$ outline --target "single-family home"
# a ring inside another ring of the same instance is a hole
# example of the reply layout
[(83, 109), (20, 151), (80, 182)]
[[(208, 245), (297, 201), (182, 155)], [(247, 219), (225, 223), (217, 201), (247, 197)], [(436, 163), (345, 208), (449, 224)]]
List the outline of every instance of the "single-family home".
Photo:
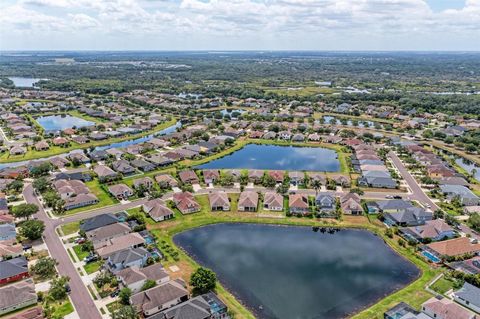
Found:
[(104, 259), (108, 258), (111, 255), (116, 252), (129, 248), (136, 248), (145, 245), (145, 240), (140, 234), (136, 233), (130, 233), (128, 234), (112, 238), (107, 241), (98, 242), (94, 244), (94, 248), (99, 256)]
[(441, 190), (447, 197), (450, 201), (454, 198), (458, 198), (463, 206), (475, 206), (480, 205), (480, 198), (469, 189), (467, 187), (460, 185), (439, 185)]
[(155, 178), (156, 182), (160, 185), (161, 188), (170, 188), (177, 187), (178, 185), (178, 181), (170, 175), (168, 174), (159, 174), (161, 175), (156, 175)]
[(218, 170), (213, 170), (203, 170), (203, 176), (205, 184), (212, 184), (216, 182), (220, 178), (220, 174)]
[(259, 197), (257, 192), (251, 191), (243, 191), (240, 195), (238, 202), (238, 211), (254, 212), (257, 211), (258, 205), (258, 201)]
[(123, 269), (131, 267), (142, 267), (146, 264), (149, 253), (145, 248), (141, 247), (131, 248), (130, 247), (125, 249), (117, 251), (111, 254), (107, 257), (106, 264), (109, 270), (115, 273)]
[(175, 193), (173, 196), (173, 201), (182, 214), (186, 214), (193, 213), (200, 211), (201, 207), (201, 206), (195, 199), (193, 195), (189, 192), (182, 192), (180, 193)]
[(290, 180), (290, 184), (294, 186), (303, 185), (305, 180), (305, 174), (302, 172), (296, 171), (292, 171), (288, 173), (288, 175)]
[(431, 318), (452, 319), (476, 319), (477, 316), (472, 312), (466, 309), (447, 298), (439, 297), (433, 297), (428, 300), (422, 304), (421, 309), (422, 312)]
[(0, 224), (0, 241), (9, 240), (15, 239), (17, 234), (16, 231), (15, 225), (14, 224), (6, 223), (4, 224)]
[(260, 183), (264, 175), (264, 171), (260, 170), (248, 170), (248, 180), (253, 183), (257, 184)]
[(0, 285), (9, 283), (23, 279), (29, 277), (28, 266), (26, 258), (24, 256), (20, 256), (12, 259), (4, 260), (0, 261)]
[(158, 285), (166, 283), (170, 281), (170, 277), (163, 267), (160, 263), (156, 263), (149, 266), (143, 268), (133, 267), (126, 268), (119, 271), (116, 276), (121, 285), (131, 289), (132, 293), (136, 293), (141, 291), (143, 286), (149, 280), (153, 280)]
[(327, 193), (320, 193), (316, 196), (315, 201), (316, 211), (321, 214), (331, 214), (335, 212), (336, 210), (336, 201), (335, 197), (331, 194)]
[(193, 170), (189, 170), (185, 171), (182, 171), (178, 173), (178, 175), (182, 183), (187, 184), (199, 184), (199, 180), (198, 177)]
[(130, 162), (130, 163), (132, 166), (144, 172), (148, 172), (154, 170), (156, 166), (156, 165), (150, 162), (140, 159), (135, 159)]
[(150, 317), (150, 319), (179, 319), (183, 318), (194, 319), (220, 319), (228, 317), (228, 307), (212, 292), (210, 292), (205, 294), (197, 296), (184, 302), (165, 310)]
[(225, 191), (213, 191), (208, 194), (208, 195), (210, 206), (211, 211), (229, 211), (230, 209), (230, 203), (228, 195)]
[(424, 225), (419, 225), (400, 229), (401, 232), (406, 238), (421, 242), (424, 242), (428, 240), (435, 241), (451, 238), (455, 236), (455, 232), (453, 228), (444, 221), (440, 219), (426, 221)]
[(80, 222), (80, 230), (83, 230), (84, 232), (88, 232), (95, 229), (116, 223), (118, 222), (118, 220), (114, 215), (110, 214), (102, 214), (89, 218), (88, 218)]
[(472, 285), (467, 282), (465, 282), (462, 287), (462, 288), (457, 291), (453, 293), (454, 300), (466, 307), (480, 314), (480, 288)]
[(284, 201), (284, 199), (282, 195), (276, 192), (271, 191), (267, 191), (264, 195), (263, 205), (265, 210), (278, 211), (283, 211)]
[(472, 242), (470, 238), (464, 237), (458, 237), (460, 238), (451, 239), (443, 241), (433, 242), (421, 248), (433, 254), (439, 258), (443, 256), (450, 257), (458, 256), (471, 253), (475, 254), (480, 252), (480, 243), (476, 243)]
[(295, 215), (304, 215), (309, 213), (309, 207), (308, 198), (305, 194), (290, 194), (289, 197), (289, 213)]
[(136, 172), (135, 168), (132, 166), (131, 166), (129, 162), (125, 160), (118, 160), (114, 162), (113, 161), (112, 166), (113, 170), (124, 175), (128, 175), (132, 174)]
[(150, 216), (153, 220), (157, 222), (173, 218), (174, 216), (174, 212), (169, 208), (166, 205), (162, 200), (157, 198), (158, 199), (154, 199), (150, 200), (142, 205), (142, 208), (144, 212)]
[(117, 179), (119, 175), (117, 173), (107, 166), (103, 165), (97, 165), (93, 169), (99, 180), (101, 182), (111, 181)]
[(116, 184), (108, 187), (109, 192), (116, 198), (120, 200), (125, 200), (127, 199), (134, 194), (133, 190), (131, 188), (124, 184)]
[(131, 232), (131, 228), (125, 223), (120, 222), (116, 222), (111, 224), (100, 227), (86, 232), (86, 236), (88, 240), (89, 240), (94, 244), (104, 241), (108, 241), (113, 238), (125, 235)]
[(344, 214), (355, 215), (359, 215), (363, 214), (363, 209), (359, 195), (355, 193), (347, 193), (340, 198), (340, 205), (342, 210)]
[(0, 287), (0, 316), (16, 310), (24, 308), (37, 303), (37, 296), (34, 283), (30, 280), (23, 280), (6, 286)]
[(134, 189), (138, 189), (142, 187), (144, 187), (144, 189), (149, 190), (153, 187), (154, 182), (152, 178), (148, 177), (144, 177), (140, 178), (133, 180), (133, 187)]

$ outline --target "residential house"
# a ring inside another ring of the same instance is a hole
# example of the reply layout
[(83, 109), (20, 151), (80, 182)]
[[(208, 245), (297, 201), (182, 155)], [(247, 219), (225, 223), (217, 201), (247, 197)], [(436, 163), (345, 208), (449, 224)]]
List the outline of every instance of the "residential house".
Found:
[(315, 201), (316, 210), (320, 215), (326, 214), (328, 215), (334, 213), (336, 210), (336, 200), (334, 196), (328, 193), (320, 193), (316, 196)]
[(475, 254), (480, 252), (480, 244), (472, 242), (470, 238), (464, 237), (458, 237), (460, 238), (451, 239), (443, 241), (435, 242), (429, 244), (421, 248), (431, 253), (440, 258), (444, 256), (450, 257), (459, 256), (472, 253)]
[(24, 280), (6, 286), (0, 287), (0, 315), (3, 315), (13, 311), (21, 309), (37, 303), (37, 296), (34, 283), (30, 280)]
[(37, 142), (34, 146), (37, 151), (45, 151), (49, 149), (49, 143), (44, 140)]
[(248, 180), (251, 182), (255, 184), (259, 184), (261, 182), (264, 175), (264, 171), (260, 170), (248, 170)]
[(289, 197), (289, 213), (295, 215), (305, 215), (309, 213), (309, 207), (308, 198), (306, 195), (302, 194), (290, 194)]
[(440, 219), (426, 221), (424, 225), (414, 226), (400, 229), (400, 230), (404, 236), (415, 241), (424, 242), (428, 240), (435, 241), (451, 238), (455, 236), (455, 232), (453, 228), (444, 221)]
[(203, 170), (203, 176), (205, 184), (212, 184), (216, 182), (220, 178), (220, 174), (218, 170)]
[(173, 201), (182, 214), (186, 214), (193, 213), (200, 211), (201, 207), (199, 203), (195, 200), (193, 195), (189, 192), (182, 192), (180, 193), (175, 193), (173, 196)]
[(84, 182), (87, 182), (92, 180), (92, 176), (89, 169), (87, 168), (79, 168), (77, 169), (76, 169), (60, 172), (54, 175), (54, 179), (57, 180), (76, 180)]
[(272, 171), (268, 171), (267, 174), (274, 179), (276, 183), (282, 183), (284, 179), (284, 171), (274, 170)]
[(91, 159), (91, 160), (96, 162), (106, 160), (109, 156), (109, 154), (104, 150), (93, 150), (93, 151), (88, 154), (88, 155)]
[(459, 185), (439, 185), (441, 191), (446, 195), (449, 200), (451, 200), (456, 197), (459, 199), (461, 204), (465, 206), (475, 206), (480, 205), (480, 198), (469, 189), (467, 187)]
[(350, 179), (344, 175), (334, 175), (329, 177), (334, 180), (337, 186), (348, 187), (350, 186)]
[(325, 174), (323, 173), (313, 172), (308, 173), (310, 180), (311, 185), (313, 181), (319, 181), (321, 185), (326, 185), (327, 179)]
[(362, 215), (363, 213), (363, 209), (359, 195), (355, 193), (347, 193), (340, 198), (340, 205), (342, 210), (344, 214), (355, 215)]
[(4, 224), (0, 224), (0, 241), (9, 240), (15, 239), (17, 234), (16, 231), (15, 225), (13, 224), (6, 223)]
[(134, 194), (133, 190), (126, 185), (124, 184), (116, 184), (108, 187), (109, 192), (116, 198), (119, 200), (125, 200), (127, 199)]
[(179, 304), (188, 300), (189, 296), (188, 290), (178, 281), (170, 281), (135, 294), (130, 297), (130, 303), (140, 312), (145, 316), (150, 316)]
[(130, 163), (132, 166), (144, 172), (148, 172), (151, 171), (155, 169), (156, 165), (150, 162), (140, 159), (135, 159), (130, 162)]
[(462, 288), (453, 294), (454, 300), (466, 307), (480, 314), (480, 288), (477, 287), (465, 282)]
[(422, 208), (418, 207), (410, 207), (394, 212), (390, 212), (384, 213), (385, 223), (391, 226), (395, 225), (400, 226), (413, 226), (424, 225), (428, 221), (433, 220), (433, 215), (431, 212), (427, 211)]
[(272, 191), (268, 191), (264, 194), (264, 198), (263, 205), (265, 210), (276, 211), (283, 211), (284, 201), (284, 199), (282, 195)]
[(9, 151), (10, 155), (21, 155), (25, 154), (27, 150), (24, 147), (16, 145), (12, 147), (11, 147)]
[(131, 267), (123, 269), (116, 274), (117, 279), (123, 286), (131, 289), (132, 293), (137, 293), (141, 291), (145, 283), (149, 280), (153, 280), (158, 285), (166, 283), (170, 281), (170, 277), (163, 267), (160, 263), (156, 263), (149, 266), (142, 268), (135, 267)]
[(214, 293), (211, 292), (201, 295), (195, 297), (152, 316), (148, 319), (180, 319), (184, 318), (193, 319), (225, 319), (229, 318), (227, 307)]
[(296, 171), (292, 171), (288, 173), (288, 175), (290, 180), (290, 184), (294, 186), (303, 185), (305, 180), (305, 174), (302, 172)]
[(142, 205), (142, 208), (144, 212), (150, 216), (153, 220), (157, 222), (162, 221), (173, 218), (174, 217), (174, 213), (171, 209), (166, 206), (164, 202), (160, 199), (152, 199)]
[(124, 175), (128, 175), (132, 174), (136, 172), (135, 168), (132, 166), (131, 166), (129, 162), (125, 160), (118, 160), (114, 162), (113, 161), (112, 166), (113, 170)]
[(121, 250), (115, 252), (109, 255), (107, 259), (106, 264), (109, 270), (115, 273), (122, 270), (126, 268), (135, 267), (142, 267), (146, 264), (149, 253), (145, 248), (141, 247), (137, 247), (135, 248), (128, 248)]
[(178, 183), (177, 180), (170, 175), (168, 174), (159, 174), (161, 175), (156, 175), (155, 178), (156, 181), (161, 187), (168, 188), (178, 187)]
[(0, 285), (9, 283), (27, 278), (29, 275), (27, 260), (24, 256), (20, 256), (12, 259), (4, 260), (0, 261)]
[(98, 178), (100, 182), (112, 181), (118, 178), (118, 173), (117, 173), (107, 166), (103, 165), (97, 165), (93, 169)]
[(240, 195), (238, 202), (238, 211), (254, 212), (257, 211), (259, 198), (258, 193), (251, 191), (243, 191)]
[(55, 146), (66, 146), (70, 143), (69, 142), (66, 138), (61, 137), (57, 137), (53, 139), (52, 142)]
[(130, 227), (126, 223), (122, 223), (118, 222), (97, 228), (86, 232), (86, 236), (88, 240), (89, 240), (94, 244), (104, 241), (108, 241), (113, 238), (125, 235), (131, 232)]
[(190, 170), (186, 171), (182, 171), (178, 173), (180, 179), (182, 183), (187, 184), (199, 184), (199, 180), (198, 177), (193, 170)]
[(110, 214), (103, 214), (101, 215), (100, 215), (85, 219), (83, 222), (80, 222), (80, 230), (83, 230), (84, 232), (88, 232), (95, 229), (116, 223), (118, 222), (118, 220), (114, 215)]
[(431, 318), (446, 319), (477, 319), (477, 316), (472, 312), (458, 305), (454, 302), (447, 298), (437, 297), (433, 297), (428, 300), (422, 304), (421, 309), (423, 313), (427, 315)]
[(215, 192), (210, 192), (208, 195), (210, 206), (211, 211), (229, 211), (230, 209), (230, 203), (228, 195), (225, 191), (213, 191)]
[(144, 177), (140, 178), (133, 180), (133, 187), (134, 189), (138, 189), (142, 187), (143, 186), (146, 190), (150, 190), (153, 186), (154, 182), (152, 178), (148, 177)]
[(98, 242), (94, 244), (94, 248), (99, 256), (104, 259), (116, 252), (129, 248), (136, 248), (145, 245), (145, 240), (140, 234), (136, 233), (130, 233), (122, 236), (115, 237), (107, 241)]
[(74, 152), (76, 153), (71, 153), (68, 155), (67, 156), (68, 159), (74, 163), (83, 163), (81, 164), (89, 163), (91, 159), (84, 154), (80, 152)]

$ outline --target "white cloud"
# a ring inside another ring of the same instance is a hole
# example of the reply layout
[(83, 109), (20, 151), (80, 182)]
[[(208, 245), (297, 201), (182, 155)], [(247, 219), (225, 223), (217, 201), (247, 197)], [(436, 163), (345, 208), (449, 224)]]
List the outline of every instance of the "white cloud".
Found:
[[(81, 32), (98, 31), (98, 37), (114, 38), (120, 34), (138, 45), (146, 38), (170, 39), (182, 48), (257, 49), (326, 49), (345, 48), (358, 42), (352, 49), (393, 48), (415, 49), (414, 44), (442, 45), (438, 41), (440, 34), (445, 41), (459, 37), (465, 38), (465, 48), (480, 48), (480, 44), (470, 41), (480, 36), (480, 0), (467, 0), (464, 8), (433, 12), (424, 0), (317, 0), (182, 0), (178, 1), (124, 0), (20, 0), (13, 4), (0, 4), (0, 35), (8, 47), (16, 47), (8, 41), (16, 42), (18, 36), (48, 38), (49, 34), (45, 30), (66, 34), (74, 29), (79, 38), (86, 35)], [(120, 49), (122, 44), (104, 41), (105, 45)], [(88, 48), (89, 44), (84, 39), (78, 43), (78, 48)], [(269, 47), (264, 47), (258, 39), (268, 39)], [(444, 49), (454, 49), (445, 42)], [(61, 48), (62, 43), (54, 43), (55, 47)], [(364, 48), (358, 46), (364, 38)], [(150, 43), (146, 43), (147, 48), (153, 49)], [(12, 31), (8, 35), (4, 30)], [(162, 48), (169, 43), (162, 43)], [(249, 47), (242, 47), (246, 42)], [(232, 48), (234, 42), (239, 44)], [(298, 43), (301, 47), (292, 46)]]

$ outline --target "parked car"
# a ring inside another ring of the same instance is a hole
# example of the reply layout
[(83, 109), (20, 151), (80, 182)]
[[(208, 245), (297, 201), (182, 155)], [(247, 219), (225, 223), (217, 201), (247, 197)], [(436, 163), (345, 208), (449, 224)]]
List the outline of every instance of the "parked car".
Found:
[(65, 284), (65, 289), (67, 293), (70, 293), (71, 292), (71, 288), (70, 288), (69, 284)]
[(386, 195), (385, 198), (389, 199), (393, 199), (394, 197), (391, 195)]
[(75, 242), (77, 244), (82, 244), (86, 242), (86, 239), (82, 237), (80, 237), (76, 239)]
[(93, 262), (98, 260), (98, 256), (96, 255), (88, 255), (88, 256), (84, 258), (84, 262), (87, 263)]
[(114, 298), (115, 297), (119, 295), (120, 290), (116, 289), (118, 290), (113, 291), (110, 295), (110, 297)]
[(402, 196), (398, 195), (396, 195), (392, 197), (394, 198), (392, 199), (402, 199)]

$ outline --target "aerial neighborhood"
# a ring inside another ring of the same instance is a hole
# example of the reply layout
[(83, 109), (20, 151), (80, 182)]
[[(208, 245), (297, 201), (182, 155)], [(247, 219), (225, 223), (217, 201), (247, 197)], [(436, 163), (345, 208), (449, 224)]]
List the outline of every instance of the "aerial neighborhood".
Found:
[[(188, 85), (202, 93), (188, 93), (148, 86), (144, 89), (86, 90), (0, 86), (0, 317), (10, 318), (140, 318), (163, 319), (312, 318), (329, 302), (336, 300), (331, 317), (407, 319), (480, 319), (480, 118), (470, 113), (444, 113), (423, 108), (360, 98), (371, 92), (319, 80), (320, 93), (309, 99), (294, 94), (304, 88), (293, 88), (278, 96), (273, 88), (264, 97), (249, 90), (237, 95), (234, 88), (213, 95), (217, 82), (211, 81), (202, 91), (194, 79)], [(166, 67), (162, 61), (158, 67), (164, 72), (187, 68), (182, 64)], [(296, 291), (298, 281), (310, 289), (305, 293)], [(150, 61), (130, 67), (151, 69)], [(330, 295), (319, 295), (318, 287), (327, 287)], [(103, 68), (102, 62), (89, 63), (90, 68)], [(267, 281), (272, 295), (264, 294)], [(291, 293), (284, 289), (291, 279)], [(312, 309), (303, 314), (301, 307)]]

